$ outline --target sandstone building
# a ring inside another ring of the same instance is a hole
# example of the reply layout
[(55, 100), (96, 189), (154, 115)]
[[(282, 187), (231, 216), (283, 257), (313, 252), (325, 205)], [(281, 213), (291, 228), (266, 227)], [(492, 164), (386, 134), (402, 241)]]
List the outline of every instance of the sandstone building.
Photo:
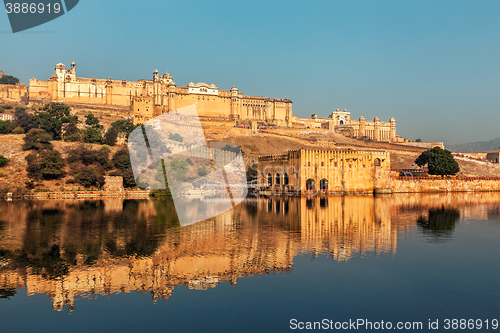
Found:
[(271, 189), (276, 193), (298, 193), (302, 194), (317, 193), (334, 193), (338, 194), (349, 193), (365, 194), (374, 192), (376, 180), (381, 174), (389, 172), (390, 168), (389, 152), (375, 151), (333, 150), (301, 149), (288, 151), (289, 153), (264, 156), (259, 156), (258, 176), (257, 182), (261, 187)]
[(264, 121), (281, 126), (291, 126), (292, 112), (292, 101), (288, 99), (277, 99), (265, 97), (244, 95), (234, 86), (229, 90), (220, 89), (213, 84), (199, 83), (195, 84), (191, 82), (185, 87), (176, 85), (171, 75), (167, 72), (160, 77), (156, 69), (151, 80), (143, 79), (136, 82), (121, 80), (82, 78), (76, 76), (76, 63), (72, 62), (70, 69), (66, 69), (65, 65), (61, 63), (57, 64), (53, 76), (47, 81), (31, 79), (29, 86), (29, 100), (46, 102), (55, 101), (70, 103), (103, 105), (127, 107), (131, 108), (135, 123), (142, 123), (157, 115), (190, 105), (195, 104), (200, 117), (210, 117), (224, 119), (257, 120)]
[(368, 139), (376, 141), (395, 142), (404, 142), (404, 139), (396, 135), (396, 122), (394, 118), (391, 118), (389, 122), (381, 122), (379, 118), (375, 117), (373, 121), (368, 121), (362, 116), (357, 120), (352, 120), (349, 112), (345, 109), (341, 111), (337, 109), (331, 113), (328, 118), (320, 118), (315, 114), (312, 115), (310, 119), (306, 121), (306, 124), (314, 128), (330, 129), (340, 134), (351, 137)]

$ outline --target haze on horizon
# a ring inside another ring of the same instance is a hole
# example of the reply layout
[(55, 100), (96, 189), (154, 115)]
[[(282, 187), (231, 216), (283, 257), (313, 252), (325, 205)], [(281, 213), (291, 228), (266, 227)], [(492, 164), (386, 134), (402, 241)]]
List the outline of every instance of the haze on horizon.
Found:
[(162, 73), (169, 71), (177, 85), (186, 86), (190, 81), (212, 83), (224, 90), (236, 85), (243, 94), (293, 99), (293, 114), (306, 118), (315, 113), (326, 118), (333, 109), (348, 109), (353, 119), (379, 117), (383, 122), (395, 117), (398, 134), (411, 140), (440, 141), (451, 144), (491, 140), (498, 137), (500, 116), (500, 1), (494, 1), (375, 1), (337, 2), (329, 1), (246, 2), (220, 1), (215, 2), (197, 1), (184, 2), (164, 1), (103, 1), (83, 0), (70, 12), (50, 22), (24, 32), (12, 34), (5, 11), (0, 22), (0, 39), (3, 51), (0, 60), (0, 70), (27, 83), (31, 77), (46, 80), (53, 74), (56, 63), (62, 62), (68, 66), (74, 59), (77, 64), (77, 76), (131, 80), (149, 79), (156, 68)]

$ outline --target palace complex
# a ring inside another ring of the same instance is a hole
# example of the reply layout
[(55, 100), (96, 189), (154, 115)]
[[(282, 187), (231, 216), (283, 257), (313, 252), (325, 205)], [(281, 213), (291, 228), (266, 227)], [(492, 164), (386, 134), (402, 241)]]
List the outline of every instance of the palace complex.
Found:
[(76, 103), (131, 107), (134, 123), (142, 123), (158, 115), (186, 106), (195, 104), (200, 117), (205, 117), (225, 119), (256, 120), (264, 121), (280, 126), (291, 126), (292, 108), (292, 101), (288, 99), (277, 99), (265, 97), (244, 95), (234, 86), (229, 90), (220, 89), (213, 84), (199, 83), (189, 83), (187, 87), (177, 86), (168, 72), (159, 77), (158, 70), (153, 71), (153, 76), (151, 80), (142, 79), (136, 82), (121, 80), (82, 78), (76, 76), (76, 65), (73, 61), (70, 69), (66, 69), (65, 65), (61, 63), (57, 64), (53, 76), (47, 81), (30, 79), (29, 100), (57, 101)]
[(330, 129), (337, 133), (339, 133), (349, 137), (362, 138), (376, 141), (395, 142), (405, 142), (405, 139), (399, 137), (396, 133), (396, 122), (394, 118), (391, 118), (389, 122), (381, 122), (379, 118), (375, 117), (373, 121), (366, 121), (362, 115), (358, 120), (351, 120), (350, 113), (345, 109), (341, 111), (337, 109), (331, 113), (328, 118), (318, 118), (317, 114), (313, 114), (310, 119), (305, 120), (305, 122), (309, 127), (316, 128)]
[(253, 121), (283, 127), (302, 127), (327, 129), (345, 136), (385, 142), (408, 142), (396, 134), (396, 122), (394, 118), (382, 123), (377, 116), (373, 121), (368, 121), (362, 116), (357, 120), (351, 120), (350, 112), (337, 110), (333, 111), (328, 118), (320, 118), (314, 113), (310, 119), (302, 119), (292, 115), (292, 101), (288, 99), (278, 99), (266, 97), (244, 95), (234, 86), (229, 90), (223, 90), (212, 84), (190, 82), (187, 86), (177, 86), (168, 72), (160, 76), (156, 69), (151, 79), (142, 79), (136, 82), (123, 80), (84, 78), (76, 77), (76, 64), (74, 60), (68, 70), (62, 62), (56, 65), (54, 74), (46, 81), (32, 78), (29, 83), (29, 88), (24, 85), (0, 85), (0, 98), (45, 103), (55, 101), (84, 106), (91, 105), (95, 108), (117, 108), (125, 111), (126, 115), (133, 118), (134, 124), (142, 123), (161, 114), (194, 104), (201, 119), (212, 119), (224, 121)]

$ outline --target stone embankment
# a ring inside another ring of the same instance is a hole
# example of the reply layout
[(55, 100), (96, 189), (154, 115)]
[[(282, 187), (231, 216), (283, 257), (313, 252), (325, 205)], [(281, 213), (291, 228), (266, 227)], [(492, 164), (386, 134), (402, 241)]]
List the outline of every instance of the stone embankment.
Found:
[(134, 191), (122, 191), (118, 192), (104, 191), (84, 191), (62, 192), (41, 192), (31, 193), (23, 197), (33, 199), (41, 199), (64, 198), (88, 198), (111, 197), (116, 197), (139, 198), (145, 198), (149, 197), (149, 191), (145, 190), (143, 191), (138, 190)]
[(408, 177), (402, 178), (395, 178), (384, 181), (380, 181), (377, 187), (376, 193), (411, 193), (442, 192), (481, 192), (500, 191), (500, 177), (466, 177), (446, 179), (436, 178), (430, 178)]

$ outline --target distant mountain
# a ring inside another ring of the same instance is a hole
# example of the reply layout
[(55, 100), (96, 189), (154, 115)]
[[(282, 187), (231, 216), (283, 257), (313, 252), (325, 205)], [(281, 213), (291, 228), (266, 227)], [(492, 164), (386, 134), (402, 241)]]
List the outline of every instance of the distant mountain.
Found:
[(447, 145), (446, 148), (447, 149), (454, 152), (482, 152), (486, 151), (495, 150), (500, 147), (500, 137), (489, 141), (479, 142), (474, 142), (461, 144), (451, 145)]

